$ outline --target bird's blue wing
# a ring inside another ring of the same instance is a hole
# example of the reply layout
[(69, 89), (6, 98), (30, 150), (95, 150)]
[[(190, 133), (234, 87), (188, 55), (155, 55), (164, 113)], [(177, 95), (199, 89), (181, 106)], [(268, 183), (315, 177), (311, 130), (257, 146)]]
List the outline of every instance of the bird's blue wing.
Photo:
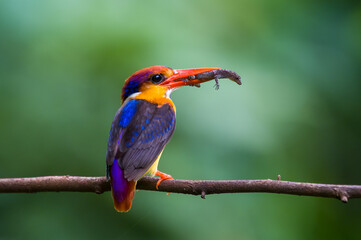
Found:
[(124, 172), (124, 176), (128, 181), (137, 180), (143, 176), (155, 161), (165, 146), (169, 141), (175, 129), (175, 113), (171, 106), (167, 104), (161, 106), (139, 99), (132, 99), (119, 109), (113, 120), (112, 126), (109, 137), (107, 155), (107, 162), (108, 170), (116, 158), (120, 167)]

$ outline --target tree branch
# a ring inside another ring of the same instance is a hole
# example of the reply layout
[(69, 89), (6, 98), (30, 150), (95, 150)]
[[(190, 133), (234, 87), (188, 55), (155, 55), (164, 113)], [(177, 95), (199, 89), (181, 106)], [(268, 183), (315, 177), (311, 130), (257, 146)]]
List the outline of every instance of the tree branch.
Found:
[[(204, 181), (180, 180), (166, 180), (161, 183), (159, 187), (159, 191), (164, 192), (168, 192), (199, 195), (203, 198), (208, 194), (234, 193), (249, 192), (263, 192), (285, 194), (334, 198), (340, 199), (343, 202), (347, 202), (351, 198), (361, 198), (361, 185), (344, 185), (322, 184), (283, 181), (281, 181), (279, 176), (278, 180), (228, 180), (214, 181), (208, 180)], [(0, 179), (0, 193), (24, 193), (47, 192), (59, 192), (63, 191), (72, 192), (94, 192), (99, 194), (110, 190), (110, 186), (105, 177), (89, 177), (67, 176), (47, 176), (45, 177), (17, 178), (6, 178)], [(137, 182), (137, 188), (143, 190), (156, 191), (156, 182), (160, 179), (151, 177), (144, 177)]]

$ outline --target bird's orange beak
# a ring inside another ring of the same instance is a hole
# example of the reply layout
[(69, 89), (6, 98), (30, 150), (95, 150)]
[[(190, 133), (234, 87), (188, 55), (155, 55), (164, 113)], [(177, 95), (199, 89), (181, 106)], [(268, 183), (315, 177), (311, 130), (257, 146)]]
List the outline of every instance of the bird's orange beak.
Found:
[(236, 82), (240, 85), (241, 84), (240, 77), (235, 73), (231, 71), (218, 68), (197, 68), (195, 69), (188, 69), (174, 70), (174, 74), (166, 79), (165, 81), (160, 84), (161, 85), (169, 87), (171, 89), (189, 85), (190, 86), (197, 86), (199, 87), (201, 83), (209, 81), (216, 78), (216, 82), (220, 78), (228, 78)]

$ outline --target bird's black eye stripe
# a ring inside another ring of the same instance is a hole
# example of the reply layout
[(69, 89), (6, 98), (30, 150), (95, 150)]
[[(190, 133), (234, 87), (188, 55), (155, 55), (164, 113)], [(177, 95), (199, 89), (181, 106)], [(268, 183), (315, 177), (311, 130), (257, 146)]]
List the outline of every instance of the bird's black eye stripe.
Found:
[(153, 83), (158, 84), (164, 81), (165, 79), (164, 75), (162, 74), (155, 74), (153, 75), (152, 75), (150, 79)]

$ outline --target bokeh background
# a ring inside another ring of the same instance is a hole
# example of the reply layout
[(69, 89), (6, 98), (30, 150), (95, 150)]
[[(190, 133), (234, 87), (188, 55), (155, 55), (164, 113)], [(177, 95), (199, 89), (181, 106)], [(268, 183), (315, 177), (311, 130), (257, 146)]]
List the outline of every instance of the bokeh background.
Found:
[[(234, 70), (242, 76), (243, 85), (239, 86), (228, 80), (221, 80), (219, 92), (214, 90), (214, 82), (205, 83), (200, 89), (188, 87), (177, 91), (171, 95), (177, 107), (177, 126), (173, 139), (166, 148), (159, 166), (161, 170), (181, 179), (275, 179), (279, 173), (283, 180), (341, 184), (361, 184), (361, 126), (361, 3), (348, 1), (244, 1), (219, 0), (185, 1), (71, 1), (9, 1), (0, 1), (0, 178), (56, 175), (103, 176), (105, 172), (105, 156), (108, 133), (112, 119), (120, 104), (120, 91), (125, 79), (138, 69), (153, 65), (164, 65), (175, 68), (218, 67)], [(136, 194), (131, 212), (121, 215), (114, 211), (110, 194), (74, 193), (0, 194), (0, 239), (268, 239), (360, 239), (361, 213), (361, 201), (353, 198), (347, 205), (333, 199), (257, 193), (212, 195), (206, 199), (185, 195), (140, 191)]]

